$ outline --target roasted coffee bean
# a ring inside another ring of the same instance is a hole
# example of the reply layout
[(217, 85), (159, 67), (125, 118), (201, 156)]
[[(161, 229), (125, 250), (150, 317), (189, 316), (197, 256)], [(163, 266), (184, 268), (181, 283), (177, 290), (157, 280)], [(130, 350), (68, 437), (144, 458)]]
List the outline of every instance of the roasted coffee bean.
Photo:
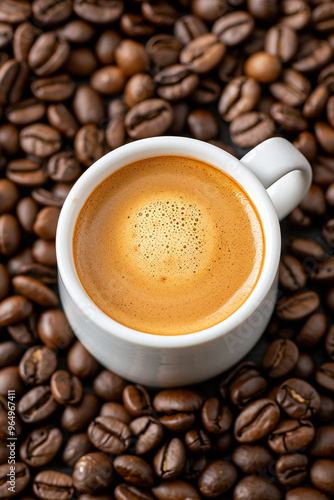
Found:
[(334, 460), (324, 459), (317, 459), (312, 465), (310, 469), (310, 478), (313, 486), (330, 495), (334, 495)]
[(220, 393), (223, 399), (228, 399), (230, 394), (230, 390), (234, 384), (252, 377), (261, 375), (260, 369), (255, 362), (249, 361), (245, 361), (240, 363), (224, 374), (219, 387)]
[(220, 40), (228, 46), (234, 46), (239, 44), (246, 40), (252, 33), (254, 29), (254, 20), (249, 13), (242, 11), (235, 11), (226, 14), (213, 23), (212, 32), (217, 35)]
[(4, 213), (0, 215), (0, 254), (4, 256), (8, 256), (13, 254), (19, 249), (21, 242), (21, 230), (18, 223), (16, 218), (11, 214)]
[(30, 385), (36, 385), (43, 384), (48, 381), (50, 377), (57, 367), (57, 357), (54, 351), (45, 346), (33, 346), (26, 351), (20, 362), (19, 367), (20, 375), (23, 380)]
[(125, 118), (125, 125), (127, 132), (131, 138), (136, 139), (155, 136), (162, 134), (168, 129), (172, 122), (173, 116), (173, 112), (169, 103), (162, 99), (149, 99), (142, 102), (133, 107), (127, 114)]
[(0, 396), (6, 397), (11, 393), (7, 392), (12, 389), (15, 393), (16, 397), (20, 397), (24, 391), (24, 386), (21, 378), (19, 372), (18, 367), (14, 366), (8, 366), (0, 369)]
[(230, 409), (227, 404), (222, 402), (217, 398), (212, 397), (206, 400), (202, 408), (201, 412), (201, 416), (202, 422), (204, 426), (207, 431), (213, 434), (223, 434), (229, 430), (232, 425), (233, 418), (232, 413)]
[(110, 416), (122, 421), (123, 422), (129, 425), (132, 420), (132, 416), (130, 414), (122, 404), (117, 402), (112, 401), (108, 401), (102, 405), (99, 415), (102, 416)]
[(268, 444), (273, 451), (277, 453), (284, 453), (298, 450), (307, 446), (314, 439), (315, 431), (311, 422), (307, 420), (300, 421), (291, 419), (282, 419), (269, 436), (268, 439)]
[(306, 353), (300, 353), (297, 365), (292, 375), (295, 377), (303, 379), (308, 379), (315, 374), (316, 366), (314, 359), (310, 354)]
[(320, 303), (319, 297), (317, 293), (313, 291), (307, 291), (292, 296), (280, 302), (276, 307), (276, 313), (279, 318), (284, 321), (296, 321), (301, 320), (305, 318), (314, 312), (318, 307)]
[(322, 234), (326, 242), (329, 246), (333, 248), (334, 246), (334, 219), (329, 219), (331, 220), (327, 221), (322, 230)]
[[(73, 115), (69, 110), (64, 104), (59, 103), (57, 104), (52, 104), (48, 107), (47, 112), (47, 117), (50, 124), (64, 134), (68, 139), (72, 139), (75, 135), (79, 127), (77, 122)], [(66, 153), (70, 153), (67, 150)]]
[(158, 485), (153, 487), (152, 491), (155, 497), (159, 500), (167, 500), (171, 499), (176, 500), (184, 500), (188, 499), (195, 500), (199, 500), (200, 498), (198, 491), (189, 483), (179, 479), (169, 481), (163, 481)]
[(237, 469), (233, 465), (226, 461), (222, 460), (216, 460), (206, 467), (201, 474), (198, 480), (198, 486), (201, 493), (208, 498), (214, 498), (224, 494), (233, 487), (237, 480)]
[[(179, 55), (182, 48), (182, 45), (178, 38), (168, 34), (157, 34), (150, 38), (146, 44), (146, 51), (150, 59), (156, 66), (161, 68), (175, 64), (178, 62)], [(179, 24), (182, 18), (176, 22), (175, 27)]]
[(317, 263), (316, 267), (310, 272), (310, 278), (314, 283), (318, 283), (324, 285), (332, 285), (334, 282), (334, 257), (332, 256), (322, 262)]
[(231, 80), (226, 86), (222, 93), (218, 107), (219, 112), (225, 121), (230, 122), (238, 116), (254, 109), (261, 95), (261, 89), (258, 83), (254, 79), (241, 76)]
[(92, 446), (89, 440), (86, 432), (81, 433), (72, 434), (68, 439), (63, 449), (62, 454), (62, 459), (65, 464), (69, 467), (74, 467), (76, 462), (84, 455), (89, 454), (92, 450)]
[(266, 139), (273, 136), (275, 129), (275, 125), (272, 119), (266, 114), (254, 111), (251, 111), (240, 115), (233, 119), (230, 126), (230, 132), (232, 140), (237, 146), (244, 148), (252, 147)]
[[(21, 462), (15, 462), (15, 485), (14, 496), (8, 488), (9, 486), (10, 476), (12, 476), (13, 469), (10, 467), (14, 467), (7, 463), (0, 465), (0, 496), (3, 498), (11, 498), (18, 495), (22, 494), (27, 487), (30, 481), (30, 473), (29, 469), (25, 463)], [(15, 3), (11, 1), (7, 3)]]
[(44, 116), (46, 111), (45, 104), (41, 102), (34, 98), (28, 98), (10, 106), (7, 106), (6, 111), (6, 116), (9, 121), (15, 125), (27, 125), (34, 122), (40, 121)]
[(62, 413), (60, 421), (63, 428), (72, 433), (81, 431), (87, 427), (87, 426), (94, 418), (98, 414), (99, 408), (99, 403), (98, 398), (94, 395), (89, 393), (85, 393), (82, 399), (77, 405), (73, 406), (66, 406)]
[(18, 153), (20, 148), (19, 143), (19, 134), (18, 130), (14, 125), (10, 124), (4, 124), (0, 126), (0, 146), (2, 151), (4, 155), (8, 156), (12, 156)]
[(308, 448), (308, 453), (313, 456), (332, 458), (334, 455), (334, 426), (329, 425), (322, 426), (316, 427), (315, 432), (315, 437)]
[(63, 0), (56, 2), (53, 0), (34, 0), (32, 6), (34, 17), (43, 25), (51, 25), (60, 23), (68, 19), (72, 13), (72, 2), (69, 0)]
[(305, 287), (307, 279), (305, 272), (302, 265), (300, 263), (296, 258), (288, 254), (283, 254), (280, 261), (279, 272), (279, 282), (282, 287), (290, 291), (296, 291), (300, 290)]
[(82, 174), (82, 169), (80, 163), (78, 159), (72, 151), (62, 151), (50, 157), (48, 161), (47, 168), (48, 174), (51, 179), (55, 181), (66, 182), (71, 182), (76, 180)]
[(308, 318), (299, 332), (296, 338), (297, 344), (304, 349), (313, 349), (320, 341), (325, 334), (327, 330), (328, 325), (326, 316), (322, 313), (315, 313)]
[(146, 461), (139, 457), (132, 455), (122, 455), (115, 458), (113, 464), (116, 470), (126, 482), (136, 485), (136, 486), (149, 487), (153, 486), (154, 483), (153, 472), (150, 466)]
[(155, 396), (153, 401), (153, 405), (156, 411), (161, 412), (169, 413), (174, 412), (190, 412), (198, 410), (202, 407), (203, 400), (199, 393), (193, 390), (179, 389), (168, 389), (161, 391)]
[(115, 49), (115, 59), (117, 66), (121, 68), (126, 75), (130, 76), (136, 73), (146, 71), (149, 65), (149, 58), (145, 50), (144, 46), (137, 42), (130, 39), (126, 39), (121, 41)]
[[(124, 88), (126, 81), (126, 77), (121, 68), (115, 65), (108, 65), (110, 66), (105, 66), (94, 71), (90, 79), (90, 83), (93, 89), (99, 93), (103, 95), (107, 95), (118, 94), (122, 92)], [(78, 105), (78, 110), (80, 109)]]
[(199, 77), (191, 71), (192, 70), (185, 65), (181, 64), (175, 64), (167, 67), (158, 72), (155, 77), (155, 82), (157, 86), (157, 92), (159, 96), (166, 100), (173, 101), (183, 99), (189, 96), (196, 88), (199, 82)]
[(328, 88), (324, 85), (318, 85), (310, 94), (306, 100), (303, 109), (303, 114), (306, 118), (315, 119), (319, 119), (322, 113), (325, 108), (329, 98), (330, 94)]
[(72, 478), (67, 474), (53, 470), (43, 470), (36, 475), (33, 482), (33, 491), (35, 495), (39, 498), (43, 500), (48, 500), (51, 498), (65, 500), (70, 500), (74, 493)]
[(64, 74), (60, 74), (60, 75), (48, 77), (49, 78), (39, 78), (34, 80), (31, 85), (31, 90), (34, 96), (39, 99), (43, 101), (52, 102), (62, 102), (67, 99), (68, 99), (73, 95), (75, 88), (75, 83), (69, 75)]
[(16, 29), (14, 34), (13, 43), (13, 54), (15, 59), (20, 62), (28, 60), (28, 56), (30, 49), (37, 38), (43, 31), (29, 22), (22, 22)]
[(9, 295), (10, 287), (10, 281), (9, 274), (6, 268), (3, 264), (0, 264), (0, 301), (4, 299)]
[(272, 105), (270, 112), (271, 116), (279, 126), (281, 126), (286, 132), (291, 133), (300, 133), (308, 128), (308, 122), (303, 116), (300, 110), (282, 103), (277, 102)]
[(75, 76), (80, 78), (89, 77), (92, 73), (98, 67), (98, 62), (93, 52), (90, 48), (84, 47), (74, 47), (70, 52), (70, 54), (65, 64), (65, 70), (69, 72), (71, 76)]
[(14, 342), (9, 340), (7, 341), (3, 341), (0, 345), (0, 368), (4, 368), (3, 367), (17, 364), (20, 360), (24, 352), (23, 348)]
[(265, 36), (265, 41), (264, 43), (265, 51), (270, 54), (275, 55), (279, 57), (283, 63), (290, 61), (295, 55), (297, 51), (298, 47), (298, 38), (296, 32), (288, 26), (280, 25), (275, 25), (270, 28), (267, 32)]
[(125, 104), (130, 108), (143, 101), (150, 98), (154, 97), (154, 90), (155, 90), (153, 78), (145, 73), (137, 73), (130, 78), (127, 83), (124, 90), (124, 96)]
[(39, 385), (29, 390), (20, 400), (18, 404), (18, 412), (23, 422), (31, 424), (36, 424), (49, 418), (56, 412), (58, 406), (51, 393), (50, 387), (47, 385)]
[(272, 453), (265, 446), (261, 445), (251, 445), (243, 444), (245, 445), (240, 445), (233, 451), (232, 458), (233, 463), (242, 470), (243, 474), (251, 474), (259, 472), (268, 468), (269, 464), (273, 462), (274, 460)]
[(76, 489), (82, 493), (87, 493), (93, 495), (95, 495), (106, 492), (113, 482), (114, 478), (113, 465), (111, 458), (103, 452), (96, 452), (94, 453), (89, 453), (81, 457), (74, 466), (73, 476), (73, 483)]
[(87, 21), (92, 22), (98, 24), (107, 24), (112, 23), (118, 20), (121, 16), (123, 12), (124, 6), (122, 1), (118, 0), (110, 2), (106, 2), (103, 0), (95, 0), (91, 1), (85, 0), (75, 0), (73, 6), (74, 12), (81, 18)]
[(18, 275), (12, 279), (12, 283), (15, 290), (22, 295), (34, 302), (44, 307), (55, 307), (58, 303), (58, 298), (56, 295), (49, 287), (37, 280), (28, 276)]
[(228, 9), (228, 5), (226, 0), (214, 0), (209, 4), (204, 0), (194, 0), (191, 5), (193, 13), (197, 16), (210, 23), (214, 21), (222, 16), (226, 13)]
[(208, 30), (204, 22), (198, 17), (190, 15), (186, 15), (179, 18), (175, 23), (174, 27), (174, 31), (175, 37), (179, 40), (182, 45), (186, 45), (191, 41), (204, 34), (208, 33)]
[(299, 351), (297, 346), (292, 340), (286, 339), (278, 339), (273, 341), (267, 349), (262, 359), (262, 366), (270, 378), (278, 378), (286, 376), (293, 371), (297, 364), (299, 355)]
[(312, 39), (301, 45), (301, 47), (295, 56), (294, 60), (292, 63), (292, 68), (298, 71), (310, 73), (321, 69), (332, 60), (333, 50), (328, 41), (324, 40)]
[(333, 128), (326, 123), (324, 122), (316, 122), (314, 125), (315, 134), (318, 141), (323, 150), (330, 154), (334, 152), (332, 144), (333, 136), (334, 132)]
[(315, 375), (316, 382), (323, 388), (331, 392), (334, 392), (334, 362), (324, 362), (317, 371)]
[(21, 321), (29, 317), (33, 310), (33, 305), (29, 300), (24, 297), (18, 295), (16, 296), (11, 296), (3, 300), (0, 304), (0, 326), (7, 326)]
[(136, 417), (144, 415), (151, 415), (153, 411), (151, 402), (150, 397), (147, 391), (144, 386), (138, 385), (127, 385), (124, 389), (122, 395), (123, 403), (128, 412), (132, 415)]
[(30, 345), (36, 343), (37, 339), (36, 324), (36, 319), (34, 314), (30, 314), (26, 319), (7, 326), (8, 332), (15, 341), (21, 344)]
[(0, 68), (0, 104), (14, 104), (18, 102), (21, 98), (23, 94), (25, 88), (29, 73), (28, 68), (25, 62), (19, 62), (14, 59), (10, 59), (3, 64)]
[(44, 239), (55, 239), (56, 233), (57, 224), (60, 213), (60, 208), (50, 206), (44, 208), (38, 213), (34, 223), (33, 229), (35, 234), (40, 237)]
[(182, 477), (183, 479), (191, 481), (197, 479), (205, 468), (207, 464), (207, 460), (205, 456), (203, 456), (189, 455), (186, 460), (186, 462), (182, 473)]
[(333, 362), (334, 360), (334, 329), (333, 324), (328, 331), (328, 332), (325, 339), (325, 346), (326, 352), (329, 357)]
[(100, 365), (78, 340), (76, 341), (69, 350), (67, 354), (67, 366), (69, 371), (73, 374), (84, 380), (89, 379), (95, 377), (98, 372), (100, 368)]
[(74, 140), (74, 149), (76, 154), (79, 159), (86, 167), (90, 166), (104, 154), (104, 142), (105, 136), (103, 131), (98, 129), (95, 125), (91, 124), (87, 124), (80, 128), (77, 133)]
[(182, 441), (178, 437), (174, 437), (164, 443), (162, 447), (158, 450), (154, 457), (153, 461), (153, 465), (154, 471), (159, 478), (166, 479), (173, 479), (179, 476), (183, 470), (186, 460), (186, 452), (185, 447)]
[(288, 106), (300, 106), (305, 102), (311, 90), (311, 85), (308, 79), (299, 72), (292, 69), (284, 69), (280, 80), (270, 84), (270, 91), (273, 96)]
[(47, 178), (47, 172), (43, 164), (39, 161), (31, 160), (27, 158), (23, 158), (19, 159), (13, 160), (7, 164), (6, 173), (7, 177), (17, 184), (26, 187), (30, 187), (41, 186), (46, 182)]
[[(303, 228), (310, 227), (312, 224), (312, 219), (303, 212), (299, 207), (297, 207), (290, 213), (289, 218), (289, 222), (293, 225), (299, 227), (305, 227)], [(300, 134), (305, 133), (304, 131)]]
[(252, 54), (247, 60), (246, 59), (244, 70), (247, 76), (256, 80), (263, 83), (270, 83), (276, 81), (282, 71), (282, 67), (280, 59), (276, 56), (263, 51)]
[(237, 440), (242, 443), (250, 443), (258, 440), (270, 433), (276, 426), (279, 420), (280, 412), (278, 406), (274, 401), (264, 398), (263, 398), (249, 404), (239, 415), (235, 421), (234, 429), (234, 433)]
[(105, 417), (99, 416), (92, 421), (88, 428), (88, 436), (93, 445), (100, 450), (109, 453), (122, 453), (127, 450), (130, 444), (131, 433), (129, 427), (123, 422), (111, 417)]
[(211, 442), (210, 438), (204, 430), (200, 429), (191, 429), (186, 432), (184, 439), (186, 445), (191, 452), (198, 454), (205, 454), (210, 451), (211, 447)]
[(318, 392), (309, 384), (303, 380), (295, 378), (292, 378), (284, 381), (277, 393), (277, 401), (280, 406), (291, 418), (300, 419), (309, 419), (320, 409), (320, 398)]
[(22, 443), (19, 451), (21, 460), (22, 460), (28, 465), (32, 467), (39, 467), (44, 466), (52, 461), (59, 451), (62, 445), (62, 440), (63, 440), (61, 431), (56, 427), (50, 426), (46, 426), (35, 429), (29, 433)]
[(324, 248), (317, 242), (313, 240), (304, 238), (300, 238), (293, 236), (289, 236), (286, 241), (288, 249), (291, 253), (301, 259), (305, 259), (312, 258), (320, 261), (324, 259), (326, 253)]
[(291, 1), (283, 0), (281, 6), (281, 10), (282, 16), (280, 19), (281, 23), (290, 27), (296, 30), (300, 30), (306, 27), (310, 23), (311, 19), (311, 11), (309, 5), (303, 0), (296, 0), (291, 3)]
[(120, 27), (124, 34), (130, 37), (135, 38), (148, 37), (154, 35), (155, 31), (156, 31), (155, 26), (150, 25), (142, 15), (138, 14), (126, 13), (128, 14), (123, 14), (120, 20)]
[(47, 266), (44, 266), (37, 263), (33, 263), (29, 264), (23, 264), (18, 270), (19, 274), (32, 277), (44, 283), (49, 284), (55, 284), (57, 280), (57, 274), (55, 270)]
[(285, 500), (302, 500), (300, 499), (307, 500), (329, 500), (329, 497), (322, 492), (313, 488), (305, 487), (299, 487), (290, 490), (286, 493)]
[(333, 182), (334, 174), (334, 167), (332, 159), (323, 156), (319, 156), (316, 161), (313, 165), (314, 172), (313, 179), (316, 184), (323, 186), (327, 186)]
[[(44, 188), (36, 188), (31, 191), (32, 198), (39, 204), (49, 207), (56, 207), (60, 208), (63, 204), (71, 186), (67, 184), (62, 184), (58, 191), (57, 187), (60, 184), (54, 184), (50, 191)], [(41, 262), (47, 265), (56, 265), (52, 256), (52, 241), (45, 240), (41, 238), (40, 241), (43, 241), (44, 246), (44, 250), (46, 254), (50, 253), (50, 257), (52, 258), (54, 263), (49, 262)], [(43, 259), (43, 252), (40, 248), (40, 258)], [(45, 255), (45, 259), (48, 259), (47, 255)], [(37, 261), (39, 258), (34, 257)]]
[(53, 373), (50, 381), (50, 385), (51, 391), (55, 399), (59, 404), (64, 405), (74, 405), (80, 402), (82, 398), (83, 391), (82, 384), (79, 378), (70, 374), (70, 373), (64, 370), (59, 370)]
[(31, 265), (33, 262), (32, 252), (30, 248), (26, 247), (14, 256), (10, 257), (7, 263), (7, 269), (9, 273), (10, 276), (13, 276), (19, 273), (21, 268), (22, 267), (26, 265)]
[(107, 370), (102, 370), (97, 376), (94, 380), (93, 385), (94, 391), (97, 396), (104, 400), (109, 401), (121, 401), (122, 397), (123, 390), (127, 383), (126, 381), (114, 373)]
[(83, 85), (78, 87), (75, 93), (73, 100), (73, 109), (77, 119), (82, 125), (89, 124), (97, 124), (104, 120), (105, 115), (105, 111), (104, 104), (101, 98), (97, 92), (91, 87), (87, 85)]
[(11, 181), (7, 179), (3, 178), (4, 179), (0, 179), (0, 213), (9, 212), (13, 209), (17, 203), (19, 199), (19, 192), (17, 186)]
[(37, 331), (40, 338), (45, 345), (52, 349), (63, 349), (67, 347), (72, 343), (74, 336), (66, 317), (62, 310), (55, 309), (50, 309), (43, 312), (39, 317), (37, 327)]
[(53, 74), (63, 66), (69, 55), (70, 51), (70, 47), (67, 41), (58, 37), (58, 35), (54, 32), (51, 31), (46, 33), (41, 34), (34, 43), (31, 48), (28, 57), (28, 63), (31, 69), (39, 76), (47, 76)]
[(278, 500), (282, 500), (282, 494), (276, 485), (272, 483), (272, 482), (265, 478), (253, 475), (246, 476), (234, 487), (233, 496), (234, 500)]
[(202, 109), (198, 109), (190, 112), (187, 118), (188, 127), (193, 137), (200, 140), (207, 140), (212, 139), (218, 136), (219, 132), (219, 127), (218, 122), (216, 118), (213, 114), (206, 110)]
[(281, 484), (291, 487), (292, 486), (296, 486), (300, 484), (307, 478), (308, 472), (308, 459), (306, 455), (298, 453), (293, 453), (295, 454), (290, 454), (281, 456), (278, 460), (275, 466), (275, 471), (278, 479)]
[(320, 216), (324, 216), (326, 212), (326, 203), (325, 194), (322, 188), (313, 183), (310, 187), (308, 192), (300, 204), (300, 208), (305, 212), (311, 215)]
[(111, 102), (109, 106), (108, 113), (110, 120), (107, 127), (106, 132), (106, 140), (109, 147), (113, 149), (122, 145), (125, 143), (126, 135), (124, 120), (127, 112), (127, 108), (123, 101), (116, 99)]
[(190, 97), (194, 102), (202, 104), (206, 104), (213, 103), (217, 101), (221, 93), (221, 88), (218, 82), (210, 78), (206, 77), (202, 77), (199, 81), (197, 88), (193, 92)]
[(153, 495), (148, 491), (126, 483), (122, 483), (117, 485), (114, 491), (114, 495), (116, 500), (154, 500)]
[(151, 23), (158, 26), (165, 28), (173, 26), (178, 17), (178, 13), (176, 9), (168, 2), (163, 0), (159, 0), (158, 2), (154, 2), (146, 1), (141, 4), (141, 12), (145, 19)]
[(235, 405), (241, 409), (253, 400), (260, 398), (265, 394), (268, 385), (264, 377), (260, 376), (254, 376), (244, 380), (237, 382), (231, 387), (230, 396), (231, 402)]
[(187, 66), (196, 73), (206, 73), (216, 67), (224, 56), (226, 51), (226, 47), (224, 43), (219, 41), (218, 37), (212, 33), (208, 33), (200, 36), (188, 43), (182, 50), (179, 58), (181, 63)]
[(142, 416), (131, 421), (129, 425), (131, 432), (135, 439), (134, 446), (134, 451), (137, 455), (141, 455), (147, 453), (158, 446), (163, 438), (164, 433), (162, 424), (156, 419), (150, 416)]
[(61, 136), (57, 130), (47, 125), (40, 123), (36, 123), (25, 127), (20, 131), (20, 144), (22, 148), (27, 154), (31, 154), (43, 158), (48, 157), (57, 152), (61, 146)]

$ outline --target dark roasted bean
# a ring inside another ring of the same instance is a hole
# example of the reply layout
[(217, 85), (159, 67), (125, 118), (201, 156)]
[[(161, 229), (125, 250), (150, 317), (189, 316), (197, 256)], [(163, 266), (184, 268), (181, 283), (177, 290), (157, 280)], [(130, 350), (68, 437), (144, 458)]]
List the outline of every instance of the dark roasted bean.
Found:
[(247, 39), (252, 33), (254, 29), (254, 20), (249, 13), (242, 11), (235, 11), (226, 14), (215, 22), (212, 29), (213, 33), (217, 35), (220, 40), (229, 46), (233, 46), (239, 44)]
[(109, 401), (122, 401), (122, 396), (123, 390), (128, 383), (123, 379), (114, 373), (107, 370), (102, 370), (97, 376), (94, 380), (93, 385), (94, 391), (97, 396), (104, 400)]
[(245, 445), (240, 445), (233, 451), (232, 458), (233, 463), (242, 470), (243, 474), (251, 474), (259, 472), (266, 470), (270, 463), (274, 461), (272, 453), (265, 446), (259, 445), (255, 445), (243, 444)]
[(62, 459), (65, 464), (69, 467), (74, 467), (77, 461), (84, 455), (92, 451), (92, 446), (89, 440), (86, 432), (81, 433), (72, 434), (68, 439), (63, 449), (62, 454)]
[(323, 363), (317, 371), (315, 377), (317, 383), (323, 388), (333, 393), (334, 393), (334, 362), (325, 362), (327, 363)]
[(85, 393), (81, 401), (77, 405), (73, 406), (66, 406), (61, 416), (60, 422), (63, 428), (72, 433), (80, 431), (86, 428), (88, 424), (92, 421), (97, 414), (99, 410), (99, 403), (97, 397), (94, 395), (89, 393)]
[(254, 111), (251, 111), (240, 115), (233, 119), (230, 126), (230, 132), (233, 142), (238, 146), (245, 148), (256, 146), (259, 143), (272, 136), (275, 130), (275, 126), (273, 120), (266, 114)]
[(208, 465), (203, 471), (198, 479), (198, 486), (201, 493), (208, 498), (214, 498), (224, 494), (231, 489), (237, 480), (237, 469), (233, 465), (226, 461), (222, 460), (216, 460)]
[(29, 433), (20, 446), (20, 458), (28, 465), (32, 467), (40, 467), (45, 465), (52, 461), (59, 451), (63, 440), (61, 431), (56, 427), (46, 426), (35, 429)]
[(270, 344), (262, 359), (262, 366), (270, 378), (278, 378), (286, 376), (293, 371), (297, 364), (299, 355), (299, 351), (298, 348), (294, 342), (288, 339), (277, 339)]
[(159, 478), (166, 479), (173, 479), (179, 476), (183, 469), (185, 465), (186, 459), (186, 451), (183, 443), (178, 437), (174, 437), (164, 443), (164, 444), (156, 453), (153, 460), (153, 465), (154, 471)]
[(169, 481), (163, 481), (158, 485), (153, 487), (152, 491), (155, 497), (159, 500), (167, 500), (171, 499), (176, 500), (184, 500), (188, 498), (194, 500), (199, 500), (200, 498), (198, 491), (189, 483), (179, 479)]
[(81, 457), (74, 466), (73, 477), (73, 483), (76, 489), (80, 491), (80, 493), (87, 493), (92, 495), (102, 493), (108, 490), (113, 482), (114, 478), (114, 472), (111, 458), (103, 452), (96, 452), (94, 453), (89, 453)]
[(43, 470), (36, 475), (33, 482), (33, 491), (35, 495), (39, 498), (43, 500), (48, 500), (51, 498), (62, 500), (70, 500), (74, 493), (72, 478), (67, 474), (60, 472), (52, 470)]
[(99, 416), (92, 421), (88, 428), (88, 436), (93, 445), (100, 450), (109, 453), (122, 453), (127, 450), (130, 444), (131, 433), (128, 426), (123, 422), (111, 417), (105, 417)]
[(53, 373), (50, 381), (50, 385), (51, 391), (57, 403), (64, 405), (68, 404), (73, 405), (79, 403), (82, 398), (83, 391), (81, 382), (79, 378), (70, 374), (70, 373), (64, 370), (59, 370)]
[(125, 455), (127, 454), (116, 457), (113, 463), (115, 469), (127, 483), (135, 484), (136, 486), (149, 487), (153, 486), (154, 480), (153, 476), (153, 472), (150, 466), (146, 461), (139, 457), (132, 455)]
[(155, 77), (155, 82), (157, 86), (157, 92), (159, 96), (166, 100), (173, 101), (183, 99), (189, 96), (196, 88), (199, 82), (199, 77), (195, 74), (185, 65), (178, 64), (167, 67), (158, 72)]
[(312, 465), (310, 469), (310, 478), (313, 485), (329, 495), (334, 496), (334, 460), (324, 459), (317, 459)]
[(36, 424), (49, 418), (56, 412), (58, 406), (51, 393), (49, 385), (40, 385), (29, 390), (20, 400), (18, 406), (18, 411), (21, 418), (25, 423), (32, 423)]
[(45, 346), (33, 346), (26, 351), (20, 362), (19, 367), (20, 375), (23, 380), (30, 385), (35, 385), (42, 384), (48, 381), (50, 377), (57, 367), (57, 360), (56, 353), (52, 350)]
[[(30, 473), (29, 469), (25, 463), (21, 462), (15, 462), (15, 476), (14, 485), (15, 483), (14, 491), (15, 495), (12, 495), (12, 492), (8, 490), (9, 485), (10, 477), (13, 477), (12, 472), (11, 465), (8, 463), (0, 465), (0, 496), (3, 498), (8, 498), (22, 494), (27, 487), (30, 481)], [(9, 2), (14, 4), (14, 0)]]
[(319, 297), (317, 293), (313, 291), (307, 291), (292, 296), (280, 302), (276, 307), (276, 313), (279, 318), (284, 321), (297, 321), (305, 318), (314, 312), (318, 307), (320, 303)]
[(239, 415), (235, 421), (234, 429), (234, 433), (237, 440), (242, 443), (250, 443), (259, 440), (271, 432), (276, 426), (278, 422), (280, 414), (279, 408), (275, 402), (269, 399), (263, 398), (249, 404)]
[(134, 451), (137, 455), (141, 455), (146, 453), (150, 451), (160, 444), (164, 433), (162, 424), (156, 419), (150, 416), (142, 416), (131, 421), (129, 425), (132, 434), (135, 438)]
[(269, 436), (268, 439), (268, 443), (271, 449), (277, 453), (284, 453), (298, 450), (308, 445), (314, 439), (315, 431), (311, 422), (307, 420), (301, 421), (290, 419), (282, 419)]
[(282, 494), (276, 485), (269, 481), (268, 479), (254, 475), (245, 476), (245, 477), (239, 481), (234, 489), (233, 496), (234, 500), (278, 500), (282, 500)]
[(320, 409), (320, 398), (318, 392), (309, 384), (303, 380), (295, 378), (291, 378), (282, 383), (277, 393), (277, 401), (280, 406), (291, 418), (300, 419), (309, 419)]

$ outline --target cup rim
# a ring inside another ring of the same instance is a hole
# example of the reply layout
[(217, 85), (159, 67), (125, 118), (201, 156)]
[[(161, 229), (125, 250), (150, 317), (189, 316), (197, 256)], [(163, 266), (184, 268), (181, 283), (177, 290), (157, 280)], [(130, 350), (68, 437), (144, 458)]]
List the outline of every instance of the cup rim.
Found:
[[(80, 311), (80, 317), (98, 326), (100, 335), (113, 336), (124, 342), (154, 348), (187, 348), (208, 342), (223, 336), (247, 321), (266, 297), (276, 278), (281, 248), (281, 234), (277, 215), (271, 199), (260, 181), (253, 172), (232, 155), (214, 145), (190, 138), (170, 136), (164, 136), (138, 140), (122, 146), (106, 154), (89, 167), (74, 184), (63, 205), (58, 222), (56, 238), (56, 247), (58, 274), (66, 290)], [(126, 326), (109, 317), (93, 302), (84, 289), (80, 281), (75, 268), (72, 248), (73, 230), (79, 212), (93, 189), (117, 169), (139, 159), (169, 154), (196, 158), (224, 171), (236, 181), (244, 189), (256, 208), (261, 221), (265, 240), (263, 265), (259, 278), (252, 292), (238, 309), (226, 319), (208, 328), (196, 332), (177, 335), (168, 335), (145, 333)], [(138, 157), (129, 160), (133, 156)], [(86, 191), (88, 195), (82, 195)], [(112, 164), (121, 166), (110, 166)]]

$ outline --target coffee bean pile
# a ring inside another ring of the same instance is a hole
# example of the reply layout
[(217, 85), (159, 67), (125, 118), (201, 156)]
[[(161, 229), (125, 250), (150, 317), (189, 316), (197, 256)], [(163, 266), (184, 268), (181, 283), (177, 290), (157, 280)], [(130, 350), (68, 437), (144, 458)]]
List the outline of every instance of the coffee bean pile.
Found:
[[(85, 500), (190, 500), (210, 498), (242, 500), (327, 500), (334, 497), (334, 291), (334, 106), (334, 2), (317, 0), (188, 0), (169, 1), (75, 0), (0, 0), (0, 429), (0, 498), (59, 500), (78, 498)], [(274, 135), (288, 137), (313, 165), (314, 183), (304, 201), (293, 211), (284, 227), (288, 235), (280, 266), (280, 292), (275, 314), (263, 340), (259, 362), (245, 361), (223, 376), (194, 388), (154, 391), (126, 381), (101, 367), (75, 338), (59, 305), (56, 284), (55, 232), (60, 209), (73, 183), (91, 164), (108, 151), (130, 141), (165, 133), (190, 136), (213, 143), (240, 157), (247, 149)], [(7, 445), (8, 432), (14, 432), (16, 443), (15, 493), (8, 490), (12, 451)], [(15, 390), (15, 429), (7, 426), (13, 416), (7, 402), (8, 390)]]

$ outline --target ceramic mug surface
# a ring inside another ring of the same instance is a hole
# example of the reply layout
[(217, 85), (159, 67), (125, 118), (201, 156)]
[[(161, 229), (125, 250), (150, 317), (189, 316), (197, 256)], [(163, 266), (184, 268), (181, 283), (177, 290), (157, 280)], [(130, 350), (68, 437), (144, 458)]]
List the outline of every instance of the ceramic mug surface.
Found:
[[(136, 141), (119, 148), (101, 158), (85, 172), (75, 184), (65, 200), (58, 223), (56, 245), (61, 303), (73, 330), (81, 342), (102, 365), (129, 380), (145, 385), (163, 387), (182, 386), (205, 380), (225, 371), (247, 354), (259, 339), (269, 321), (275, 305), (277, 286), (277, 275), (281, 246), (279, 220), (286, 216), (300, 202), (307, 192), (311, 183), (311, 167), (302, 154), (286, 140), (281, 138), (270, 139), (258, 145), (239, 161), (228, 153), (208, 143), (183, 137), (159, 137)], [(242, 186), (258, 211), (264, 232), (265, 242), (263, 268), (255, 288), (239, 309), (225, 320), (207, 329), (193, 333), (175, 336), (155, 335), (137, 331), (118, 323), (103, 313), (87, 295), (78, 277), (74, 263), (72, 245), (74, 227), (80, 211), (90, 194), (102, 181), (116, 170), (134, 161), (161, 155), (175, 155), (190, 157), (203, 161), (225, 172)]]

